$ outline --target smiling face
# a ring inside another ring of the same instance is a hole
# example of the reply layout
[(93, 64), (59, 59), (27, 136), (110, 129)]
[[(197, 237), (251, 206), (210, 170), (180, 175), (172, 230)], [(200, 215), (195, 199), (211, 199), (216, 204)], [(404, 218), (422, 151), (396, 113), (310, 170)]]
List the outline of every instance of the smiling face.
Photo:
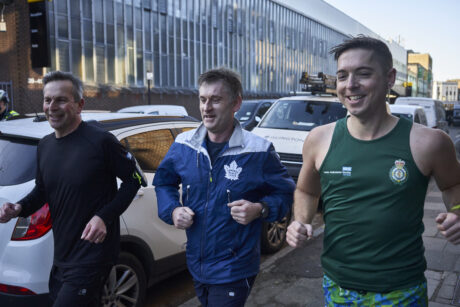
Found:
[(72, 82), (67, 80), (60, 80), (58, 81), (52, 81), (46, 84), (43, 91), (44, 93), (44, 98), (43, 109), (47, 119), (54, 130), (57, 138), (62, 137), (72, 132), (77, 128), (81, 121), (81, 117), (80, 114), (84, 104), (84, 100), (75, 101)]
[(394, 67), (388, 71), (384, 70), (374, 55), (372, 50), (362, 49), (349, 49), (341, 54), (338, 59), (337, 82), (337, 93), (340, 100), (345, 106), (352, 116), (363, 117), (368, 117), (381, 112), (386, 112), (386, 107), (385, 100), (388, 90), (394, 85), (396, 73)]
[(233, 123), (234, 113), (240, 108), (241, 102), (241, 97), (238, 96), (236, 99), (232, 99), (232, 95), (230, 95), (228, 87), (224, 81), (220, 80), (212, 83), (203, 82), (199, 88), (200, 110), (204, 126), (206, 127), (211, 141), (218, 142), (224, 142), (229, 139), (233, 130)]

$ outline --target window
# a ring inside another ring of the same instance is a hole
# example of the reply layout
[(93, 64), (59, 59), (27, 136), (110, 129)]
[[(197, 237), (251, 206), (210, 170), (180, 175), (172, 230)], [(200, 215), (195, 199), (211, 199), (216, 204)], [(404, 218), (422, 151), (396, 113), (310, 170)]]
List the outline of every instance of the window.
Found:
[(0, 185), (4, 186), (20, 184), (27, 182), (35, 178), (36, 172), (36, 158), (37, 142), (19, 139), (0, 138), (0, 152), (2, 153), (0, 156), (0, 168), (2, 176), (0, 176)]
[(234, 25), (233, 27), (234, 22), (234, 18), (233, 13), (234, 13), (233, 8), (231, 5), (228, 5), (227, 8), (227, 30), (229, 33), (233, 33), (234, 31)]
[(257, 117), (258, 115), (261, 119), (263, 116), (267, 111), (270, 108), (271, 104), (271, 103), (267, 102), (269, 103), (264, 103), (259, 109), (257, 113)]
[(165, 15), (167, 14), (167, 8), (168, 8), (167, 4), (167, 0), (159, 0), (158, 5), (158, 12), (159, 10), (160, 14)]
[(269, 40), (271, 44), (275, 44), (275, 22), (271, 20), (269, 23), (269, 29), (270, 27), (269, 34)]
[(292, 130), (309, 131), (315, 127), (333, 122), (346, 116), (346, 110), (341, 103), (334, 102), (316, 101), (291, 100), (287, 101), (280, 101), (270, 109), (266, 116), (259, 126), (262, 128), (290, 129)]
[(140, 133), (127, 137), (121, 140), (121, 143), (134, 155), (143, 171), (155, 172), (156, 170), (166, 154), (174, 140), (171, 131), (168, 129), (163, 129), (161, 130), (157, 130)]

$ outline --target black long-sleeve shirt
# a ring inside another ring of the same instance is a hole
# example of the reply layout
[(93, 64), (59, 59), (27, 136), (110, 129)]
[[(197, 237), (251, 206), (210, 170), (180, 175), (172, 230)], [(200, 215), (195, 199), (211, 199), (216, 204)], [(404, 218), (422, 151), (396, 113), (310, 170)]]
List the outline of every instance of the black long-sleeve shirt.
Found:
[[(37, 153), (37, 167), (36, 186), (28, 195), (19, 202), (22, 206), (21, 216), (26, 217), (38, 210), (44, 203), (48, 203), (50, 209), (54, 239), (54, 264), (63, 267), (78, 265), (95, 265), (116, 261), (119, 249), (119, 240), (120, 232), (119, 217), (131, 202), (140, 186), (139, 181), (132, 175), (136, 172), (135, 164), (130, 155), (112, 134), (86, 123), (82, 122), (75, 131), (62, 138), (56, 138), (54, 133), (46, 136), (39, 143)], [(103, 243), (96, 244), (80, 239), (85, 226), (96, 214), (104, 221), (107, 228), (107, 234)], [(121, 178), (122, 184), (118, 190), (116, 177)]]

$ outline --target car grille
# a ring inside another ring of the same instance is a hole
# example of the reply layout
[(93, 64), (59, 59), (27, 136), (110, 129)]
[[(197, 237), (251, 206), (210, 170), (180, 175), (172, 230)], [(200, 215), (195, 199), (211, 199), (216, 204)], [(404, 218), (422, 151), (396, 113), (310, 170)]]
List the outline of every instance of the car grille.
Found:
[(280, 159), (282, 163), (295, 164), (302, 164), (302, 155), (300, 154), (292, 154), (282, 153), (278, 153), (280, 157)]

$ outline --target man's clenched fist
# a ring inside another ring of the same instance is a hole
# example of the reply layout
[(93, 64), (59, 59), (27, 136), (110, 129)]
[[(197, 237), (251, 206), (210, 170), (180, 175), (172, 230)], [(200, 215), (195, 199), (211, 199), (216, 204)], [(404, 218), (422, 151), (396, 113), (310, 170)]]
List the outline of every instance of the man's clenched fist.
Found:
[(173, 211), (172, 216), (172, 217), (174, 224), (174, 226), (179, 229), (186, 229), (190, 227), (193, 223), (193, 219), (194, 213), (189, 207), (178, 207)]
[(287, 241), (290, 246), (295, 247), (299, 247), (303, 245), (308, 240), (312, 237), (313, 233), (313, 229), (311, 224), (304, 224), (297, 221), (293, 221), (289, 226), (287, 231), (286, 238)]

